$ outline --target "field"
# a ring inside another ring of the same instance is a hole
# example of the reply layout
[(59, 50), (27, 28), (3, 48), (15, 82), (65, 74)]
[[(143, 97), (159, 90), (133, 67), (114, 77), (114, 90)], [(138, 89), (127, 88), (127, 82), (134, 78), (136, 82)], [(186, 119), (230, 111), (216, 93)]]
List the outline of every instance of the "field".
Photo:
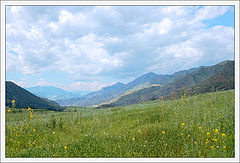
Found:
[(6, 111), (6, 157), (162, 157), (188, 157), (234, 157), (234, 91), (226, 91), (222, 92), (209, 93), (186, 97), (182, 96), (180, 99), (164, 101), (160, 100), (119, 107), (99, 109), (70, 107), (63, 112), (59, 112), (29, 109), (21, 109), (18, 111), (12, 108)]

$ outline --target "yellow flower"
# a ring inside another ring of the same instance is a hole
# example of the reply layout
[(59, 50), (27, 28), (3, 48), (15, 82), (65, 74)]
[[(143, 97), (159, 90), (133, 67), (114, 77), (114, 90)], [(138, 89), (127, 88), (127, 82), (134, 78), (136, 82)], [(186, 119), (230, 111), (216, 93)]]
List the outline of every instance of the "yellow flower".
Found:
[(215, 132), (218, 133), (218, 129), (216, 129)]
[(190, 137), (190, 135), (187, 136)]
[(162, 131), (162, 134), (165, 134), (165, 131)]
[(223, 132), (222, 136), (225, 137), (226, 136)]
[(67, 150), (67, 146), (64, 146), (64, 149)]
[(210, 136), (210, 132), (207, 132), (207, 136)]
[(53, 135), (57, 134), (55, 133), (57, 132), (52, 132)]
[(32, 110), (29, 106), (28, 110), (31, 111)]
[(197, 127), (200, 129), (201, 129), (201, 126)]
[(183, 96), (180, 97), (183, 98)]
[(223, 148), (226, 148), (226, 146), (223, 146)]
[(31, 118), (34, 116), (30, 115), (30, 119)]
[(37, 131), (35, 130), (37, 129), (33, 129), (33, 132)]
[(211, 148), (214, 148), (214, 146), (211, 146)]
[(181, 133), (181, 137), (183, 134), (184, 133)]
[(10, 110), (12, 109), (8, 109), (8, 112), (12, 111)]
[(53, 158), (54, 157), (57, 155), (53, 154)]
[(141, 132), (141, 130), (138, 130), (138, 132)]
[(132, 141), (135, 141), (135, 138), (132, 138)]
[(12, 100), (12, 104), (16, 103), (15, 102), (15, 100)]
[(217, 139), (215, 138), (213, 138), (212, 141), (217, 141)]
[(181, 125), (184, 125), (184, 123), (181, 123)]

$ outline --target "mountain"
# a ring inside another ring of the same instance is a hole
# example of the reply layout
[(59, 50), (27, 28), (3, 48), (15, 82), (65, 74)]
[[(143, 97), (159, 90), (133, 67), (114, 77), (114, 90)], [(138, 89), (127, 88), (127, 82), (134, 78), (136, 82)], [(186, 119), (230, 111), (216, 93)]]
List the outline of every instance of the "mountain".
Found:
[(119, 82), (111, 86), (105, 87), (98, 91), (82, 96), (78, 98), (72, 98), (68, 99), (56, 100), (60, 105), (76, 105), (83, 106), (94, 105), (98, 105), (104, 103), (108, 103), (108, 102), (117, 98), (127, 92), (135, 92), (135, 91), (140, 89), (149, 87), (153, 85), (157, 85), (161, 86), (166, 84), (167, 83), (173, 82), (180, 78), (182, 76), (187, 74), (198, 70), (198, 68), (194, 68), (196, 69), (192, 69), (181, 71), (180, 71), (172, 75), (164, 75), (158, 74), (151, 72), (143, 75), (126, 84), (121, 83)]
[(41, 98), (35, 95), (24, 89), (12, 82), (8, 81), (6, 81), (6, 106), (11, 106), (11, 101), (14, 100), (15, 100), (16, 108), (25, 108), (29, 107), (33, 109), (46, 109), (50, 110), (61, 111), (65, 109), (55, 102)]
[(234, 61), (225, 61), (220, 63), (213, 66), (201, 67), (192, 71), (188, 71), (188, 72), (173, 80), (173, 76), (170, 80), (175, 82), (169, 82), (162, 86), (154, 86), (147, 88), (145, 88), (127, 95), (121, 97), (115, 102), (109, 104), (110, 106), (125, 105), (142, 102), (149, 100), (154, 100), (163, 97), (166, 99), (179, 97), (185, 93), (189, 94), (189, 95), (207, 92), (219, 90), (223, 90), (234, 89)]
[(124, 92), (125, 85), (122, 83), (119, 82), (111, 86), (105, 87), (100, 90), (86, 95), (78, 98), (73, 98), (67, 99), (55, 100), (61, 105), (78, 105), (83, 106), (99, 104), (105, 101), (111, 100), (111, 99), (116, 97), (120, 95), (120, 94)]
[(88, 92), (69, 92), (59, 88), (52, 86), (37, 86), (33, 87), (25, 88), (25, 89), (34, 94), (40, 97), (46, 98), (51, 100), (64, 99), (76, 97), (80, 97), (83, 94), (90, 93)]

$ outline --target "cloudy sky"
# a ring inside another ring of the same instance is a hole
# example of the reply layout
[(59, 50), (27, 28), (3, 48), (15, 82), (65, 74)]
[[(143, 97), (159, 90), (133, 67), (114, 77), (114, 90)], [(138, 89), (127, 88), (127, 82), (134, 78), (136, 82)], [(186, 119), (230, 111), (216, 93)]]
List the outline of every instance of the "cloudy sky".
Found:
[(234, 8), (230, 6), (10, 6), (6, 8), (6, 80), (11, 80), (23, 87), (28, 87), (40, 85), (51, 85), (71, 91), (91, 91), (98, 90), (105, 86), (111, 85), (117, 82), (121, 82), (126, 83), (145, 73), (152, 72), (160, 74), (171, 74), (177, 71), (194, 67), (210, 65), (229, 59), (234, 59)]

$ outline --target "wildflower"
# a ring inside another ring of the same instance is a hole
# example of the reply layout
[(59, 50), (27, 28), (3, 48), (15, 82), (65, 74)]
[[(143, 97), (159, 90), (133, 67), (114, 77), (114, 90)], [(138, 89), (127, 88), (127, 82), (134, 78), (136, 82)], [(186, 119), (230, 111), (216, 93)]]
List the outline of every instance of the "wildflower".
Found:
[(216, 110), (216, 108), (213, 109)]
[(197, 127), (200, 129), (201, 129), (201, 126)]
[(53, 154), (53, 158), (54, 157), (57, 155)]
[(223, 147), (224, 148), (226, 148), (225, 144)]
[(35, 130), (37, 129), (33, 129), (33, 132), (37, 131)]
[(132, 138), (132, 141), (135, 141), (135, 138)]
[(226, 136), (223, 132), (222, 135), (222, 137), (225, 137)]
[(8, 109), (8, 112), (12, 111), (10, 110), (12, 109)]
[(12, 104), (16, 103), (15, 102), (15, 100), (12, 100)]
[(64, 146), (64, 149), (67, 150), (67, 146)]
[(162, 131), (162, 134), (165, 134), (165, 131)]
[(190, 135), (187, 136), (190, 137)]
[(30, 119), (31, 118), (34, 116), (30, 115)]
[(218, 129), (216, 129), (215, 132), (218, 133)]
[(181, 125), (184, 125), (184, 123), (181, 123)]
[(181, 133), (181, 137), (183, 134), (184, 133)]
[(52, 132), (53, 135), (57, 134), (55, 133), (57, 132)]
[(212, 141), (217, 141), (217, 139), (215, 138), (213, 138)]
[(211, 146), (211, 148), (214, 148), (214, 146)]
[(145, 143), (144, 146), (145, 147), (146, 147)]
[(32, 110), (29, 106), (28, 110), (31, 111)]
[(197, 144), (196, 140), (194, 143), (195, 144)]
[(183, 98), (183, 96), (180, 97)]
[(207, 136), (210, 136), (210, 132), (207, 132)]
[(141, 130), (138, 130), (138, 132), (141, 132)]

